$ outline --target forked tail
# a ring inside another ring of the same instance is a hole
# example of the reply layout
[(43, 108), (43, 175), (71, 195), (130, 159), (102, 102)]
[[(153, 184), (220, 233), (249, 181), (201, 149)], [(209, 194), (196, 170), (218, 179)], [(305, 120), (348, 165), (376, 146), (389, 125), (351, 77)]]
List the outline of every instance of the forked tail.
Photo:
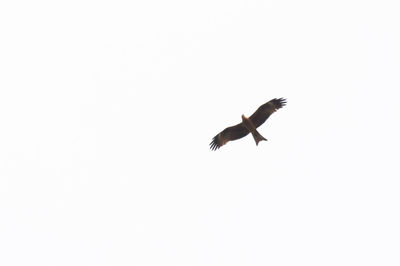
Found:
[(255, 141), (257, 146), (258, 146), (258, 143), (263, 140), (267, 141), (267, 139), (262, 136), (256, 129), (254, 132), (251, 132)]

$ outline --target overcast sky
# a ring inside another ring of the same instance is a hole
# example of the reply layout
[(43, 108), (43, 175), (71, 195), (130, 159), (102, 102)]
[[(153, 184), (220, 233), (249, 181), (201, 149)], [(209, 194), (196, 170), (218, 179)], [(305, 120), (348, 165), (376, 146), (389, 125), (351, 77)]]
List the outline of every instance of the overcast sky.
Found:
[[(400, 10), (395, 1), (203, 1), (1, 1), (0, 11), (0, 265), (83, 265), (237, 266), (248, 265), (400, 265), (400, 172), (399, 168)], [(240, 122), (242, 114), (249, 116), (263, 103), (278, 97), (287, 98), (287, 105), (272, 115), (258, 131), (269, 140), (256, 146), (251, 136), (228, 144), (215, 152), (209, 149), (210, 140), (224, 128)]]

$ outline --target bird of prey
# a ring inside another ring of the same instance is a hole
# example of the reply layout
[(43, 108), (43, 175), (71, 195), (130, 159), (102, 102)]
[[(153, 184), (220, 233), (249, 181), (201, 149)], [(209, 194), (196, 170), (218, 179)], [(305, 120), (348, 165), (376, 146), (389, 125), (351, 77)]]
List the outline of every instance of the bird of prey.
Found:
[(215, 136), (210, 144), (211, 150), (215, 150), (226, 144), (227, 142), (239, 139), (244, 137), (250, 133), (252, 134), (257, 146), (259, 142), (263, 140), (267, 140), (255, 129), (262, 125), (269, 117), (272, 113), (286, 105), (286, 99), (282, 98), (275, 98), (262, 105), (248, 118), (242, 115), (242, 122), (234, 126), (229, 127), (225, 129)]

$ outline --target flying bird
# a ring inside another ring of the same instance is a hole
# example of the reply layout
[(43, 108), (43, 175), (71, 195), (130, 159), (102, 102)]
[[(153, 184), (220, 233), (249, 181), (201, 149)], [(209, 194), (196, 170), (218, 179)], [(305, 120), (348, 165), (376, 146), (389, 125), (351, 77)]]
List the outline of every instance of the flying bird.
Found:
[(215, 136), (210, 144), (211, 150), (215, 150), (226, 144), (227, 142), (235, 140), (242, 138), (251, 133), (255, 141), (257, 146), (259, 142), (263, 140), (267, 141), (256, 129), (263, 124), (269, 117), (272, 113), (286, 105), (286, 99), (282, 98), (275, 98), (262, 105), (248, 118), (242, 115), (242, 122), (234, 126), (229, 127), (225, 129)]

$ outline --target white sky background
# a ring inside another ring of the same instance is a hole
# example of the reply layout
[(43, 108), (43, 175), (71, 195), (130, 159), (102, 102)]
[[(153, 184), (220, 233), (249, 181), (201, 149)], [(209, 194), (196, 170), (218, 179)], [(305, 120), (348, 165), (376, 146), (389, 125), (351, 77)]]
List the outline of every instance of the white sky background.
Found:
[[(399, 136), (400, 10), (393, 1), (216, 1), (207, 1), (19, 1), (5, 1), (0, 4), (0, 265), (324, 265), (400, 265), (400, 205)], [(269, 140), (256, 146), (251, 136), (228, 144), (215, 152), (210, 151), (208, 145), (213, 137), (225, 127), (239, 123), (241, 114), (250, 115), (262, 104), (275, 97), (287, 97), (288, 105), (273, 115), (258, 131)]]

